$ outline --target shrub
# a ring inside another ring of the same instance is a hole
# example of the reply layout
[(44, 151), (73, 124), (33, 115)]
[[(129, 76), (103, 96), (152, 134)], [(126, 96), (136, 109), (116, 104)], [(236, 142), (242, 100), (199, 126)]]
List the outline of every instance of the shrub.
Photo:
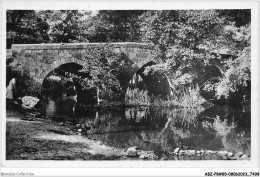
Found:
[[(35, 81), (30, 75), (29, 70), (26, 66), (22, 66), (18, 67), (18, 68), (12, 65), (7, 65), (6, 68), (6, 82), (7, 86), (9, 82), (12, 78), (16, 78), (16, 98), (21, 97), (26, 95), (29, 96), (39, 97), (41, 92), (41, 84)], [(10, 62), (9, 64), (11, 64)]]
[(137, 88), (133, 89), (129, 89), (128, 87), (125, 98), (125, 103), (128, 105), (150, 105), (151, 101), (152, 98), (148, 95), (148, 91), (146, 90), (140, 90)]
[(173, 95), (167, 97), (166, 99), (159, 96), (149, 96), (147, 90), (139, 90), (138, 88), (132, 89), (127, 89), (125, 100), (126, 105), (147, 105), (156, 106), (161, 107), (159, 106), (168, 107), (183, 107), (185, 108), (200, 107), (207, 102), (200, 94), (200, 89), (198, 85), (194, 86), (190, 85), (192, 86), (178, 88), (174, 91)]

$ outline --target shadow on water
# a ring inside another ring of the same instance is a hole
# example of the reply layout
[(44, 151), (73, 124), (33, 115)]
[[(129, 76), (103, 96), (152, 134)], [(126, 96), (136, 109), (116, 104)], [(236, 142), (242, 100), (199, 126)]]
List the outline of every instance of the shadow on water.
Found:
[(223, 106), (216, 106), (206, 109), (172, 109), (153, 107), (128, 107), (130, 108), (116, 107), (111, 108), (106, 107), (98, 109), (87, 107), (82, 104), (67, 100), (58, 103), (50, 100), (46, 105), (46, 115), (52, 117), (63, 117), (64, 121), (73, 119), (75, 125), (83, 125), (88, 128), (84, 135), (102, 141), (102, 143), (116, 148), (127, 148), (132, 146), (136, 146), (143, 150), (154, 151), (160, 156), (173, 151), (176, 147), (180, 147), (184, 149), (192, 149), (222, 150), (234, 152), (241, 152), (250, 154), (251, 136), (250, 138), (251, 126), (251, 120), (250, 108), (237, 109)]

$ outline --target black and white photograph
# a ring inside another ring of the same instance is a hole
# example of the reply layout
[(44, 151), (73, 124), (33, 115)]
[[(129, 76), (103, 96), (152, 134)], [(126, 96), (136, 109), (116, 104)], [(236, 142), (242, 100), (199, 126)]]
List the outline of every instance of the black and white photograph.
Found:
[[(181, 164), (181, 168), (189, 164), (205, 163), (200, 167), (217, 164), (235, 167), (230, 164), (251, 164), (259, 165), (259, 124), (257, 84), (259, 79), (256, 71), (252, 71), (252, 66), (257, 69), (259, 56), (252, 52), (252, 34), (256, 27), (252, 8), (241, 7), (237, 8), (230, 6), (219, 8), (193, 8), (192, 4), (186, 8), (142, 6), (131, 9), (111, 8), (71, 7), (67, 8), (46, 6), (46, 8), (19, 8), (5, 8), (2, 14), (2, 39), (4, 56), (1, 60), (4, 73), (2, 79), (4, 110), (1, 106), (1, 117), (3, 124), (2, 136), (5, 140), (1, 142), (3, 156), (6, 163), (16, 162), (21, 164), (54, 163), (62, 164), (63, 162), (91, 164), (97, 163), (122, 164), (128, 162), (134, 166), (138, 164), (160, 163)], [(259, 176), (259, 171), (253, 171), (246, 175)], [(258, 46), (254, 40), (254, 47)]]

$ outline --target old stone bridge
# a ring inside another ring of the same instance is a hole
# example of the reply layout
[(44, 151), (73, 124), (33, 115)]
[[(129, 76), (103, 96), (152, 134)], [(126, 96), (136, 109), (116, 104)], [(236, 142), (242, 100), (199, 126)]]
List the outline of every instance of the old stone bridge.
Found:
[[(133, 75), (144, 66), (150, 63), (156, 64), (161, 62), (160, 61), (156, 61), (152, 55), (157, 51), (151, 46), (146, 44), (140, 43), (127, 42), (123, 43), (111, 43), (107, 44), (103, 43), (78, 43), (56, 44), (12, 44), (12, 53), (13, 57), (17, 60), (20, 65), (26, 66), (29, 70), (30, 76), (37, 82), (41, 84), (48, 74), (56, 68), (62, 65), (70, 63), (75, 63), (83, 66), (87, 64), (87, 56), (92, 49), (99, 47), (104, 47), (109, 45), (116, 53), (124, 53), (128, 59), (132, 61)], [(159, 82), (164, 85), (158, 85), (157, 88), (159, 88), (160, 86), (159, 93), (162, 88), (166, 94), (170, 92), (170, 83), (164, 79), (164, 82)]]

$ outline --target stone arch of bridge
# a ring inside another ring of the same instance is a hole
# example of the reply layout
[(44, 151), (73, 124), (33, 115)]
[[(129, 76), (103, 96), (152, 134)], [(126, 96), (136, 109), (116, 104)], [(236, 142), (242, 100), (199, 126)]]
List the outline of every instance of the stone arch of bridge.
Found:
[(155, 73), (154, 74), (155, 77), (153, 79), (151, 76), (147, 75), (144, 74), (145, 68), (150, 66), (158, 64), (157, 62), (153, 60), (149, 60), (142, 63), (142, 65), (138, 65), (138, 69), (136, 69), (134, 73), (131, 78), (133, 78), (129, 81), (128, 88), (132, 89), (136, 87), (137, 87), (139, 78), (142, 78), (146, 86), (147, 86), (148, 94), (153, 93), (151, 94), (159, 95), (163, 96), (172, 95), (172, 90), (173, 88), (171, 83), (168, 77), (165, 73), (159, 73), (161, 74)]
[(219, 64), (215, 63), (213, 66), (218, 68), (220, 72), (222, 75), (223, 77), (226, 71), (226, 69), (222, 66)]
[(42, 81), (43, 83), (44, 79), (48, 76), (48, 74), (56, 68), (57, 68), (62, 65), (70, 63), (74, 63), (80, 65), (84, 67), (87, 63), (86, 62), (75, 58), (70, 57), (68, 58), (62, 58), (54, 61), (46, 71), (41, 74)]
[[(56, 60), (52, 63), (50, 65), (46, 71), (41, 75), (41, 94), (46, 94), (46, 92), (43, 92), (43, 88), (47, 85), (44, 85), (45, 82), (52, 72), (53, 71), (61, 66), (70, 65), (69, 67), (71, 67), (71, 64), (78, 65), (76, 70), (81, 69), (81, 67), (83, 67), (87, 65), (87, 63), (81, 60), (75, 58), (69, 57), (65, 58), (61, 58)], [(96, 103), (95, 97), (97, 96), (96, 93), (93, 93), (93, 90), (87, 92), (85, 91), (80, 88), (79, 83), (75, 82), (73, 82), (74, 88), (76, 89), (77, 97), (77, 101), (79, 101), (82, 103), (86, 103), (86, 99), (84, 100), (82, 96), (84, 93), (84, 97), (85, 96), (89, 96), (87, 100), (88, 101), (87, 104)], [(95, 92), (97, 92), (96, 91), (94, 88)], [(74, 67), (73, 65), (72, 67)], [(87, 95), (85, 94), (87, 93)], [(47, 94), (48, 96), (48, 93)], [(94, 102), (91, 102), (92, 101)]]
[[(72, 63), (77, 64), (84, 67), (85, 66), (87, 65), (87, 62), (84, 61), (76, 58), (70, 57), (66, 57), (68, 58), (60, 58), (52, 62), (49, 66), (47, 70), (43, 72), (40, 76), (41, 84), (42, 85), (44, 81), (48, 76), (51, 72), (62, 65)], [(144, 70), (145, 67), (157, 64), (158, 63), (154, 60), (152, 59), (148, 59), (141, 62), (136, 63), (132, 69), (133, 69), (131, 78), (132, 77), (137, 73)], [(162, 74), (165, 76), (163, 80), (162, 79), (162, 83), (164, 83), (162, 90), (167, 90), (167, 93), (171, 94), (171, 88), (172, 90), (171, 84), (167, 76), (168, 75)], [(156, 85), (158, 83), (153, 83), (152, 81), (152, 85)], [(149, 83), (149, 78), (144, 78), (147, 79)], [(157, 89), (160, 87), (161, 86), (159, 86)], [(158, 84), (160, 85), (160, 83)]]

